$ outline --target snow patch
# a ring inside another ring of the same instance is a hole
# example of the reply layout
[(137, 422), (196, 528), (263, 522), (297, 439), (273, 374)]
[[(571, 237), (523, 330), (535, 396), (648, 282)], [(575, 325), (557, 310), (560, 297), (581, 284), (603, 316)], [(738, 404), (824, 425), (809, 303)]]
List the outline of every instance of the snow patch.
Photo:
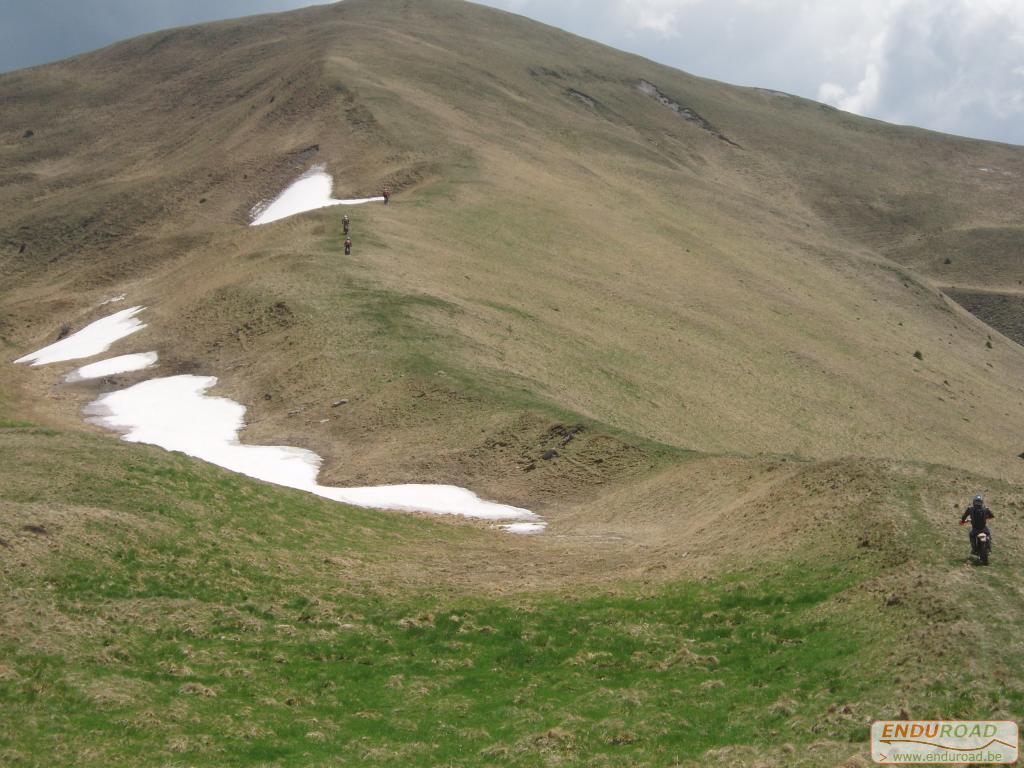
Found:
[(29, 363), (36, 366), (76, 359), (89, 358), (107, 351), (113, 343), (146, 327), (147, 326), (135, 317), (145, 308), (137, 305), (91, 323), (76, 333), (35, 352), (18, 359), (14, 363)]
[(126, 299), (126, 294), (120, 294), (120, 295), (112, 297), (101, 302), (98, 306), (104, 306), (108, 304), (114, 303), (118, 303)]
[(317, 484), (322, 457), (308, 450), (286, 446), (254, 446), (241, 444), (237, 435), (244, 425), (245, 406), (226, 398), (209, 396), (205, 393), (218, 382), (215, 377), (181, 375), (154, 379), (102, 396), (85, 409), (90, 421), (106, 428), (121, 432), (124, 440), (155, 445), (195, 457), (250, 477), (315, 494), (329, 499), (362, 507), (458, 515), (489, 520), (510, 520), (531, 526), (529, 530), (519, 529), (519, 524), (505, 528), (518, 533), (537, 533), (545, 526), (540, 517), (528, 510), (483, 500), (469, 490), (448, 485), (413, 484), (352, 488), (338, 488)]
[(65, 382), (70, 383), (78, 381), (98, 378), (118, 374), (144, 370), (155, 365), (158, 360), (158, 354), (153, 352), (126, 355), (111, 358), (83, 366), (65, 377)]
[(530, 535), (542, 533), (547, 527), (546, 523), (525, 522), (513, 523), (500, 526), (501, 529), (512, 533), (524, 535)]
[(384, 201), (383, 197), (340, 200), (332, 197), (333, 179), (323, 166), (314, 166), (283, 191), (279, 196), (269, 203), (256, 206), (251, 212), (252, 219), (251, 226), (257, 226), (266, 224), (309, 211), (336, 205), (354, 205)]

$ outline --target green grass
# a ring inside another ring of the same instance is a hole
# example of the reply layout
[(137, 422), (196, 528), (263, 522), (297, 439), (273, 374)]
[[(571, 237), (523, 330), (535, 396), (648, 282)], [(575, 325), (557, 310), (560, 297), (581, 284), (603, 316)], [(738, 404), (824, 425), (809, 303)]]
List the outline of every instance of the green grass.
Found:
[[(310, 585), (297, 592), (273, 577), (263, 579), (214, 551), (163, 544), (155, 548), (166, 558), (188, 557), (192, 575), (176, 575), (167, 561), (155, 571), (135, 549), (120, 550), (118, 567), (98, 574), (90, 561), (66, 562), (47, 574), (55, 605), (71, 621), (106, 615), (104, 630), (68, 655), (3, 648), (14, 676), (0, 684), (11, 727), (0, 748), (42, 765), (66, 759), (72, 750), (94, 756), (77, 765), (160, 764), (177, 756), (192, 765), (307, 765), (331, 760), (376, 765), (502, 764), (535, 765), (557, 756), (616, 764), (666, 764), (700, 755), (707, 749), (736, 743), (770, 748), (793, 717), (815, 718), (832, 702), (858, 701), (885, 681), (863, 677), (857, 655), (870, 631), (851, 615), (827, 618), (820, 609), (856, 579), (827, 577), (828, 570), (794, 569), (759, 584), (739, 584), (729, 577), (704, 584), (675, 585), (647, 594), (601, 595), (582, 600), (552, 598), (510, 600), (440, 599), (413, 593), (390, 599)], [(136, 617), (109, 610), (116, 600), (135, 605), (156, 600), (186, 600), (204, 620), (197, 628), (162, 615), (143, 628)], [(825, 736), (859, 743), (863, 733), (846, 725), (820, 733), (793, 734), (797, 742)], [(248, 582), (245, 591), (224, 585), (223, 569)]]
[[(771, 709), (780, 697), (808, 695), (803, 711), (829, 700), (862, 696), (863, 682), (845, 675), (859, 638), (842, 624), (829, 624), (813, 615), (813, 609), (830, 595), (808, 579), (787, 588), (795, 603), (787, 607), (759, 588), (745, 600), (732, 599), (718, 587), (680, 589), (645, 599), (599, 597), (577, 603), (545, 600), (526, 606), (461, 601), (453, 603), (323, 599), (314, 611), (301, 599), (271, 610), (237, 596), (234, 610), (215, 611), (208, 630), (198, 635), (167, 623), (146, 634), (116, 623), (109, 630), (117, 652), (89, 670), (55, 657), (15, 654), (15, 669), (33, 682), (5, 685), (4, 698), (15, 709), (50, 722), (49, 750), (57, 750), (70, 727), (112, 758), (146, 761), (178, 737), (208, 735), (219, 748), (188, 755), (193, 764), (240, 764), (273, 757), (285, 764), (303, 764), (309, 757), (359, 756), (377, 748), (383, 752), (376, 765), (403, 761), (427, 765), (507, 753), (509, 764), (532, 764), (546, 749), (626, 760), (658, 756), (695, 757), (708, 748), (739, 742), (768, 746), (791, 713)], [(147, 689), (144, 703), (98, 710), (94, 703), (66, 683), (72, 671), (102, 678), (116, 673)], [(181, 722), (124, 731), (123, 721), (139, 714), (139, 707), (181, 707)], [(83, 586), (58, 582), (57, 597), (66, 607), (82, 604)], [(117, 586), (127, 599), (153, 596), (132, 581)], [(244, 711), (246, 725), (265, 735), (245, 739), (235, 719)], [(557, 727), (562, 733), (540, 748), (537, 738)], [(188, 696), (189, 682), (217, 693)], [(336, 629), (346, 617), (359, 623), (354, 631)], [(111, 599), (111, 589), (95, 592), (84, 582), (90, 595)], [(708, 681), (722, 682), (722, 687), (700, 689)], [(421, 625), (402, 628), (410, 615)], [(679, 642), (683, 628), (693, 642)], [(185, 678), (172, 670), (192, 669)]]
[(12, 429), (29, 428), (33, 426), (31, 423), (17, 420), (10, 419), (0, 416), (0, 429)]
[[(0, 732), (0, 762), (12, 765), (396, 765), (646, 765), (701, 764), (708, 749), (746, 747), (767, 755), (789, 742), (799, 754), (825, 743), (805, 764), (862, 750), (866, 718), (892, 711), (894, 650), (906, 642), (919, 618), (910, 608), (884, 609), (868, 587), (875, 578), (923, 566), (900, 558), (907, 542), (867, 559), (824, 540), (776, 563), (742, 564), (702, 580), (499, 596), (452, 588), (426, 568), (403, 573), (388, 564), (418, 542), (458, 549), (495, 534), (418, 518), (354, 509), (261, 484), (173, 455), (96, 438), (5, 428), (0, 434), (0, 528), (8, 564), (0, 595), (6, 613), (0, 627), (0, 690), (5, 726)], [(980, 708), (1024, 707), (1024, 692), (1018, 684), (988, 690), (955, 665), (945, 676), (922, 664), (929, 674), (901, 694), (915, 712), (979, 717)], [(927, 543), (926, 561), (937, 540), (918, 516), (906, 535)], [(908, 482), (894, 502), (912, 509), (918, 486)], [(995, 575), (975, 592), (995, 602)], [(1012, 675), (1020, 660), (1016, 651), (999, 659)], [(45, 528), (44, 534), (26, 534), (28, 522)]]

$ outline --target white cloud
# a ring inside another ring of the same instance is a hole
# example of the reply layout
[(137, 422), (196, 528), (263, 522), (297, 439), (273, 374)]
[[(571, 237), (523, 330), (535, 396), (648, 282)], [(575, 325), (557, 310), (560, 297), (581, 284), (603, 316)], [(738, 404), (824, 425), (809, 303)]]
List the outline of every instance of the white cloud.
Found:
[(637, 32), (652, 32), (663, 37), (679, 37), (679, 19), (686, 6), (694, 4), (685, 0), (619, 0), (615, 5), (615, 12), (623, 23)]
[(820, 85), (818, 92), (818, 100), (825, 103), (832, 104), (836, 104), (842, 102), (847, 96), (846, 88), (838, 84), (827, 82)]
[(835, 106), (843, 110), (860, 114), (865, 114), (871, 111), (878, 98), (881, 81), (880, 69), (876, 63), (871, 62), (866, 65), (864, 76), (850, 92), (844, 86), (833, 83), (822, 83), (818, 91), (818, 100)]
[(867, 24), (862, 34), (871, 36), (865, 43), (859, 39), (860, 35), (850, 39), (858, 41), (852, 51), (847, 45), (847, 54), (857, 61), (861, 61), (863, 69), (859, 80), (850, 87), (827, 82), (822, 83), (818, 91), (818, 99), (841, 109), (860, 114), (868, 114), (875, 109), (881, 94), (883, 83), (883, 76), (887, 68), (887, 60), (885, 54), (890, 28), (890, 9), (880, 8), (871, 13), (871, 23)]
[(676, 30), (676, 15), (670, 11), (647, 9), (638, 12), (634, 23), (637, 30), (644, 31), (653, 31), (665, 36), (675, 37), (679, 34)]

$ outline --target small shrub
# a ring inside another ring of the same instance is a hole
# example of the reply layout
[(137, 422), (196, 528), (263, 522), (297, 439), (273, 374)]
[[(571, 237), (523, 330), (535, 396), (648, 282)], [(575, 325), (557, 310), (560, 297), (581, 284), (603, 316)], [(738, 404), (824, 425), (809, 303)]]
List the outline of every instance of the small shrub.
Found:
[(918, 350), (913, 353), (913, 357), (914, 357), (919, 360), (923, 360), (923, 356), (922, 351)]

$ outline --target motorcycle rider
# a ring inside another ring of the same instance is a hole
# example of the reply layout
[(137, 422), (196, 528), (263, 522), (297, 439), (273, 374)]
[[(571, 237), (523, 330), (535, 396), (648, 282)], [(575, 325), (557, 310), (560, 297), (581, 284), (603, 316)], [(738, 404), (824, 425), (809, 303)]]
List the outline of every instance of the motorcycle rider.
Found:
[(970, 519), (971, 525), (970, 537), (972, 555), (977, 553), (977, 534), (984, 532), (987, 536), (991, 546), (992, 538), (991, 532), (987, 524), (988, 520), (994, 519), (994, 514), (985, 506), (983, 496), (979, 494), (975, 496), (971, 505), (966, 508), (961, 518), (960, 525), (965, 525)]
[(347, 214), (344, 215), (342, 220), (343, 228), (343, 234), (348, 235), (350, 231), (350, 218)]
[(344, 244), (344, 251), (345, 255), (350, 255), (352, 248), (352, 241), (350, 237), (346, 237)]

